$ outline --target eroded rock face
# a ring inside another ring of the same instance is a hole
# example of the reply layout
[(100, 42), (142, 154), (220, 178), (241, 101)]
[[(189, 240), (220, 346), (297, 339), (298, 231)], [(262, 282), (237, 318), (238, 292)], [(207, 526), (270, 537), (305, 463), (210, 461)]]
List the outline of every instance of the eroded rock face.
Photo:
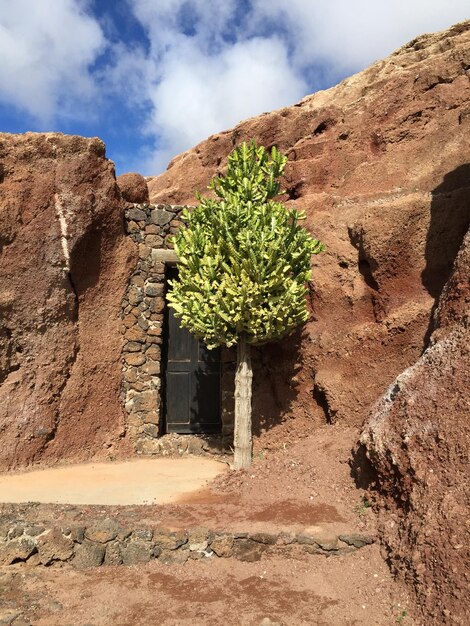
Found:
[[(296, 206), (307, 211), (306, 226), (327, 245), (327, 251), (315, 258), (311, 321), (302, 331), (278, 344), (264, 347), (255, 366), (254, 425), (256, 435), (267, 431), (263, 445), (285, 440), (290, 429), (299, 434), (320, 421), (343, 421), (361, 426), (368, 408), (399, 373), (416, 361), (429, 339), (432, 312), (468, 227), (470, 165), (468, 155), (468, 138), (470, 131), (470, 21), (440, 34), (420, 37), (387, 58), (329, 90), (306, 97), (299, 104), (245, 121), (232, 130), (215, 135), (173, 160), (164, 174), (148, 181), (151, 202), (194, 203), (194, 190), (204, 190), (212, 176), (224, 170), (226, 158), (236, 144), (252, 138), (265, 146), (277, 145), (289, 158), (285, 180), (287, 206)], [(295, 425), (287, 418), (282, 427), (271, 428), (283, 416), (295, 416)]]
[(123, 235), (122, 203), (115, 181), (113, 166), (104, 156), (105, 148), (100, 140), (54, 134), (28, 133), (24, 135), (0, 134), (0, 397), (0, 469), (26, 465), (38, 460), (84, 459), (100, 453), (118, 441), (124, 427), (124, 419), (119, 400), (121, 366), (120, 305), (134, 261), (134, 246)]
[(468, 597), (467, 580), (470, 538), (468, 515), (470, 504), (469, 458), (470, 438), (470, 230), (458, 255), (452, 275), (444, 289), (435, 316), (437, 327), (431, 337), (430, 345), (418, 361), (398, 376), (374, 409), (361, 437), (379, 479), (380, 494), (387, 509), (382, 511), (382, 533), (393, 567), (415, 588), (428, 624), (466, 624), (468, 620)]

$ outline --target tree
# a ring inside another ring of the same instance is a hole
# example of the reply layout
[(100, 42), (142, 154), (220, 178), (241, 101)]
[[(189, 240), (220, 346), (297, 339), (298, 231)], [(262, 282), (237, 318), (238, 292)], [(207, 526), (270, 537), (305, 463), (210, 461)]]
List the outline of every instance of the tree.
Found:
[(216, 176), (208, 187), (215, 192), (216, 198), (197, 196), (199, 203), (192, 211), (186, 209), (183, 215), (185, 224), (173, 240), (179, 263), (179, 277), (171, 283), (168, 300), (182, 326), (203, 340), (209, 348), (237, 345), (237, 365), (235, 381), (234, 469), (251, 466), (252, 451), (251, 416), (252, 374), (250, 346), (282, 338), (308, 319), (305, 294), (311, 275), (311, 255), (322, 251), (325, 247), (298, 224), (305, 216), (295, 208), (288, 209), (274, 198), (280, 194), (279, 178), (288, 160), (274, 146), (270, 152), (253, 142), (242, 144), (229, 155), (226, 176)]

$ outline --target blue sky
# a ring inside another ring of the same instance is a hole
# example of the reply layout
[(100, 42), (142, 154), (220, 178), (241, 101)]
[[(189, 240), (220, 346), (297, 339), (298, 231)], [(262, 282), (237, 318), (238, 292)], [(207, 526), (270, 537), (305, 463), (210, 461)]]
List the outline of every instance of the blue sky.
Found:
[(288, 105), (313, 92), (330, 86), (385, 56), (419, 34), (441, 30), (470, 17), (469, 0), (288, 0), (81, 0), (0, 0), (0, 132), (53, 131), (101, 137), (107, 144), (107, 154), (116, 164), (117, 174), (134, 170), (150, 176), (163, 171), (172, 157), (218, 131), (230, 128), (245, 118)]

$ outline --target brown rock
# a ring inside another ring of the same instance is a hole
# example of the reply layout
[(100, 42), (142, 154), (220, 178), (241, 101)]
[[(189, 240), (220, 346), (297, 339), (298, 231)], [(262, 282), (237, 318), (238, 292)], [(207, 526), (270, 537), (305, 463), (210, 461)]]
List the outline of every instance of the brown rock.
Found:
[(160, 348), (156, 345), (151, 345), (146, 351), (146, 357), (156, 360), (160, 358), (161, 354), (161, 352)]
[(149, 361), (144, 365), (142, 367), (142, 372), (153, 376), (159, 374), (161, 370), (160, 362), (158, 361)]
[(122, 198), (128, 202), (142, 204), (149, 202), (149, 196), (147, 184), (143, 176), (137, 173), (126, 173), (117, 177), (117, 183), (121, 192)]
[(150, 234), (145, 236), (145, 243), (147, 246), (154, 247), (161, 247), (163, 244), (164, 240), (160, 235), (154, 234)]
[(104, 560), (104, 565), (118, 565), (122, 564), (123, 560), (122, 559), (122, 555), (120, 545), (118, 541), (114, 541), (107, 544), (106, 549)]
[(250, 535), (249, 534), (249, 538), (253, 541), (264, 544), (269, 545), (275, 545), (277, 541), (277, 536), (269, 533), (262, 532), (258, 532)]
[(130, 328), (126, 331), (124, 335), (125, 339), (129, 340), (130, 341), (136, 341), (141, 342), (145, 341), (146, 337), (146, 333), (140, 327), (136, 326)]
[(165, 564), (184, 564), (188, 559), (190, 555), (189, 551), (185, 550), (173, 550), (163, 549), (158, 558), (159, 561)]
[(124, 420), (119, 394), (121, 379), (120, 310), (128, 279), (135, 262), (134, 244), (124, 235), (122, 221), (123, 206), (115, 181), (113, 164), (104, 157), (104, 144), (98, 140), (51, 133), (47, 134), (27, 133), (23, 135), (0, 134), (0, 161), (4, 172), (0, 186), (0, 418), (3, 445), (0, 450), (0, 468), (5, 469), (43, 459), (85, 459), (102, 452), (104, 443), (118, 443)]
[(188, 530), (188, 546), (190, 551), (197, 551), (201, 552), (207, 549), (211, 538), (211, 533), (209, 529), (205, 527), (195, 527)]
[(394, 568), (407, 580), (412, 580), (426, 623), (443, 625), (466, 622), (468, 599), (467, 580), (469, 556), (470, 534), (467, 523), (470, 506), (470, 484), (468, 468), (468, 452), (470, 442), (470, 230), (456, 259), (453, 272), (442, 293), (435, 316), (436, 328), (427, 349), (417, 361), (396, 378), (374, 409), (362, 435), (362, 442), (366, 447), (374, 470), (378, 475), (382, 498), (392, 512), (394, 524), (390, 524), (390, 511), (382, 511), (382, 538), (386, 545)]
[(238, 539), (234, 541), (233, 548), (233, 555), (239, 560), (247, 562), (254, 562), (260, 560), (261, 556), (268, 546), (264, 544), (252, 541), (248, 539)]
[(86, 528), (78, 526), (80, 527), (75, 527), (71, 528), (70, 534), (70, 538), (75, 542), (78, 543), (82, 543), (85, 537), (85, 529)]
[(124, 343), (123, 351), (128, 352), (138, 352), (142, 350), (142, 345), (139, 343), (131, 341)]
[(137, 540), (132, 540), (125, 546), (121, 548), (122, 561), (124, 565), (136, 565), (136, 564), (149, 562), (152, 557), (152, 553), (153, 547), (151, 543), (147, 541)]
[(134, 397), (134, 411), (149, 411), (154, 410), (159, 398), (157, 391), (142, 391), (144, 392), (137, 393)]
[(229, 557), (233, 555), (233, 550), (234, 540), (232, 536), (227, 535), (225, 536), (216, 536), (212, 541), (210, 547), (215, 554), (220, 557)]
[(178, 531), (173, 532), (164, 529), (160, 529), (154, 532), (153, 540), (156, 546), (164, 550), (175, 550), (180, 547), (186, 544), (188, 540), (186, 533)]
[[(361, 548), (367, 545), (373, 544), (375, 540), (373, 536), (354, 533), (352, 534), (345, 534), (339, 535), (339, 539), (346, 544), (357, 548)], [(323, 547), (320, 543), (318, 544)]]
[(128, 315), (123, 319), (123, 324), (126, 328), (130, 328), (137, 324), (137, 317), (132, 313)]
[(59, 529), (55, 528), (45, 534), (40, 536), (37, 541), (37, 548), (40, 562), (45, 565), (46, 565), (54, 561), (66, 561), (71, 557), (74, 551), (74, 542), (69, 538), (64, 536)]
[[(346, 422), (360, 427), (369, 408), (399, 373), (417, 360), (427, 340), (431, 310), (447, 278), (468, 224), (468, 150), (470, 85), (468, 75), (469, 21), (445, 32), (422, 37), (332, 89), (306, 97), (296, 105), (244, 121), (234, 129), (213, 136), (173, 160), (167, 172), (149, 181), (151, 202), (193, 203), (195, 190), (204, 191), (213, 175), (225, 170), (226, 158), (235, 145), (252, 138), (263, 145), (275, 145), (290, 157), (284, 181), (286, 205), (307, 211), (306, 227), (325, 243), (328, 251), (313, 259), (312, 316), (304, 329), (281, 342), (261, 348), (262, 357), (253, 402), (254, 431), (265, 429), (263, 446), (281, 444), (292, 429), (304, 433), (323, 421)], [(439, 76), (437, 82), (424, 77)], [(276, 428), (264, 428), (281, 422)]]
[(96, 543), (85, 540), (82, 544), (78, 545), (75, 550), (75, 555), (71, 563), (78, 569), (83, 569), (100, 566), (103, 562), (106, 548), (103, 544)]
[(124, 355), (124, 359), (127, 365), (134, 366), (139, 366), (145, 363), (145, 357), (142, 353), (138, 352), (133, 352), (131, 353), (127, 353)]
[(117, 537), (124, 537), (126, 531), (114, 519), (107, 518), (87, 528), (85, 532), (85, 537), (91, 541), (102, 543), (106, 543), (111, 541)]
[(153, 411), (149, 411), (142, 414), (141, 420), (144, 420), (145, 424), (158, 425), (160, 422), (160, 416), (158, 412), (154, 410)]
[(165, 302), (164, 298), (160, 297), (154, 297), (156, 298), (152, 298), (150, 305), (150, 309), (152, 313), (160, 313), (164, 310), (165, 306)]
[(327, 528), (323, 528), (319, 526), (305, 528), (304, 531), (298, 537), (298, 544), (312, 545), (322, 549), (319, 551), (336, 551), (338, 548), (338, 536)]
[(20, 538), (5, 542), (0, 543), (0, 565), (8, 565), (17, 561), (23, 561), (27, 559), (36, 551), (36, 544), (33, 539), (25, 537), (20, 537)]

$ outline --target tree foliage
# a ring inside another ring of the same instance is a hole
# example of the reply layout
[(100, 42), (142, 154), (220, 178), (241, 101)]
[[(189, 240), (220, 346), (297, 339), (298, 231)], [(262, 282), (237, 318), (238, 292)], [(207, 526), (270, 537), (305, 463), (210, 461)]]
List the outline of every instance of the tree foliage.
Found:
[(183, 214), (185, 223), (174, 240), (174, 247), (179, 259), (179, 277), (172, 282), (168, 300), (183, 326), (205, 341), (209, 348), (224, 345), (235, 345), (242, 333), (249, 343), (256, 344), (278, 339), (292, 331), (307, 319), (306, 299), (307, 283), (311, 276), (311, 255), (323, 251), (323, 245), (309, 234), (300, 224), (305, 215), (294, 208), (288, 209), (275, 199), (281, 191), (278, 179), (284, 170), (287, 160), (274, 146), (270, 152), (252, 142), (242, 144), (229, 155), (226, 175), (214, 177), (209, 187), (217, 194), (215, 199), (198, 195), (199, 205), (190, 211), (186, 209)]

